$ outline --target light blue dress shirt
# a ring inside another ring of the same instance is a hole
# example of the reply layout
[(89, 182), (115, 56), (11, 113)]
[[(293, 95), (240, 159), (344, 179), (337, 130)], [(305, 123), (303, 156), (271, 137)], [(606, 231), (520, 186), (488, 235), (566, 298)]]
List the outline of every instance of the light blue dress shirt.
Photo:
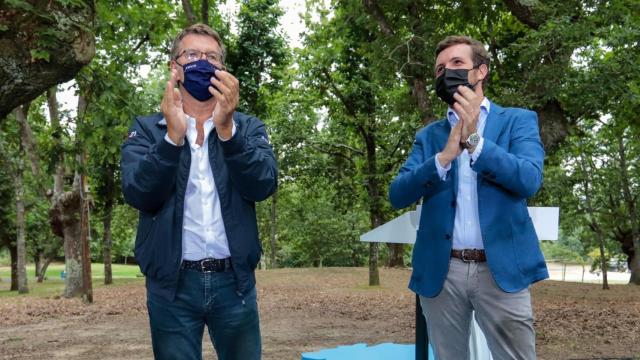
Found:
[[(478, 208), (477, 183), (477, 174), (471, 169), (471, 162), (477, 160), (481, 153), (484, 144), (483, 133), (488, 115), (490, 110), (490, 101), (485, 97), (482, 102), (477, 127), (477, 131), (481, 138), (479, 143), (473, 153), (470, 155), (466, 149), (462, 151), (457, 160), (458, 172), (458, 189), (456, 201), (456, 211), (452, 242), (452, 249), (484, 249), (479, 219)], [(446, 168), (441, 166), (436, 155), (435, 160), (436, 167), (439, 175), (442, 180), (446, 180), (448, 172), (451, 168), (451, 163)], [(448, 108), (447, 114), (447, 118), (452, 128), (456, 125), (459, 119), (453, 108)]]

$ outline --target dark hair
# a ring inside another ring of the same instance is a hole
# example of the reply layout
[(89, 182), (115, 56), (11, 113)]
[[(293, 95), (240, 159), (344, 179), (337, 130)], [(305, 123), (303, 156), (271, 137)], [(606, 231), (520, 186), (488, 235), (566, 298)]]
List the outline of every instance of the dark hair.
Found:
[(483, 81), (483, 89), (489, 80), (490, 62), (491, 62), (490, 55), (481, 42), (467, 36), (461, 36), (455, 35), (446, 37), (437, 44), (435, 53), (436, 57), (443, 51), (448, 48), (455, 45), (462, 44), (469, 45), (472, 51), (472, 60), (474, 67), (478, 67), (484, 63), (487, 67), (487, 75)]
[(179, 49), (182, 39), (188, 35), (192, 34), (208, 36), (214, 39), (219, 45), (221, 49), (222, 53), (223, 63), (226, 56), (226, 51), (222, 39), (218, 33), (206, 24), (198, 23), (190, 26), (184, 29), (174, 38), (170, 55), (172, 61), (177, 58), (179, 54)]

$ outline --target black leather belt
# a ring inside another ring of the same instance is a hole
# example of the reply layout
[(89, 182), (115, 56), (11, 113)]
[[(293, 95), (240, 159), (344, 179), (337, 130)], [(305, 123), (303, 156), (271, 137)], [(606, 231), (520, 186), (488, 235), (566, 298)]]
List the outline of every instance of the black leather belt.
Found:
[(184, 269), (196, 270), (202, 272), (222, 272), (227, 271), (232, 269), (230, 258), (220, 259), (207, 258), (200, 260), (196, 261), (184, 260), (182, 262), (181, 268)]
[(451, 250), (451, 257), (460, 259), (465, 262), (486, 262), (486, 255), (484, 250), (470, 249), (464, 249), (462, 250)]

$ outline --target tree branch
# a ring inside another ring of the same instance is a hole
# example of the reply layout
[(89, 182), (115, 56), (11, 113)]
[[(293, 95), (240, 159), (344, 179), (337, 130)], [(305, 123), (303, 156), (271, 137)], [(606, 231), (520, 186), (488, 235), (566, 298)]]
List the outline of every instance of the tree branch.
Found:
[(209, 25), (209, 4), (208, 0), (202, 0), (201, 12), (202, 16), (202, 23)]
[(143, 38), (137, 43), (131, 51), (132, 54), (136, 53), (144, 44), (145, 43), (150, 40), (150, 36), (148, 32), (147, 32)]
[(536, 30), (538, 29), (541, 24), (536, 20), (534, 15), (533, 6), (536, 2), (534, 1), (510, 0), (504, 0), (505, 5), (509, 10), (519, 21), (528, 26)]
[(335, 152), (315, 145), (311, 143), (310, 147), (322, 153), (337, 157), (339, 157), (343, 158), (347, 160), (351, 163), (353, 167), (355, 167), (355, 163), (352, 158), (344, 154), (339, 152)]
[[(16, 119), (20, 125), (21, 131), (21, 141), (30, 160), (32, 174), (38, 183), (42, 177), (41, 169), (33, 133), (28, 122), (28, 115), (30, 104), (30, 103), (25, 104), (18, 108), (16, 115)], [(43, 186), (38, 186), (38, 190), (46, 199), (46, 191)]]
[(345, 149), (354, 153), (363, 157), (364, 153), (362, 150), (358, 149), (355, 148), (345, 144), (337, 143), (328, 143), (314, 142), (310, 142), (311, 145), (322, 145), (340, 149)]
[(183, 9), (185, 13), (186, 19), (187, 17), (187, 22), (191, 25), (195, 24), (197, 21), (191, 5), (190, 0), (182, 0)]
[(346, 97), (336, 85), (334, 81), (332, 81), (331, 75), (327, 68), (323, 68), (321, 71), (326, 78), (331, 80), (328, 83), (331, 88), (333, 93), (343, 104), (347, 113), (355, 119), (357, 116), (353, 107), (349, 103)]
[(370, 15), (377, 21), (380, 28), (383, 33), (388, 36), (393, 36), (395, 33), (389, 22), (383, 12), (376, 0), (363, 0), (363, 4), (366, 12)]

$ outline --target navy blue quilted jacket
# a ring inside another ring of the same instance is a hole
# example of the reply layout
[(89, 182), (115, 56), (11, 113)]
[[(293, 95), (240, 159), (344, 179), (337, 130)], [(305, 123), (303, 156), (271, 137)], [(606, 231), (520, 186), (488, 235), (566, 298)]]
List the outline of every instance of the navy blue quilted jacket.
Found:
[[(135, 257), (146, 279), (147, 290), (172, 301), (176, 292), (182, 253), (182, 231), (185, 193), (189, 174), (191, 155), (189, 145), (176, 147), (163, 140), (167, 131), (166, 122), (161, 113), (136, 118), (122, 147), (121, 156), (122, 189), (126, 202), (140, 211), (135, 247)], [(256, 285), (254, 271), (262, 253), (256, 221), (255, 202), (263, 200), (275, 192), (277, 185), (277, 164), (263, 124), (256, 118), (237, 112), (233, 116), (236, 126), (236, 134), (226, 142), (220, 141), (214, 129), (208, 138), (209, 158), (221, 205), (221, 210), (230, 249), (231, 259), (239, 293), (245, 293)]]

